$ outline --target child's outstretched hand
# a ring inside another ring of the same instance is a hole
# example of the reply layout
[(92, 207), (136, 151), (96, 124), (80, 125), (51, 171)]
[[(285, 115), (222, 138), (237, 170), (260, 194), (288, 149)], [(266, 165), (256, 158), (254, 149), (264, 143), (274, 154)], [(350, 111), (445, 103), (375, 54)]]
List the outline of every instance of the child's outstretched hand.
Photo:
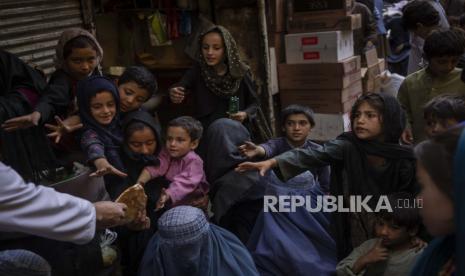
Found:
[(83, 124), (81, 123), (70, 125), (64, 122), (60, 117), (56, 116), (55, 117), (56, 122), (57, 120), (57, 125), (45, 124), (45, 127), (52, 131), (52, 132), (47, 135), (48, 137), (55, 138), (55, 143), (60, 143), (58, 142), (62, 139), (60, 138), (67, 133), (71, 133), (83, 127)]
[(167, 195), (166, 190), (164, 187), (161, 192), (161, 194), (156, 204), (156, 208), (155, 211), (161, 210), (161, 209), (165, 207), (165, 205), (168, 201), (170, 198), (168, 194)]
[(274, 159), (270, 159), (265, 161), (259, 162), (245, 162), (240, 164), (236, 167), (235, 171), (242, 173), (243, 172), (254, 170), (258, 170), (261, 176), (264, 176), (267, 171), (277, 166), (277, 161)]
[(252, 142), (248, 141), (247, 140), (244, 144), (238, 147), (239, 150), (242, 155), (250, 159), (255, 157), (264, 155), (264, 153), (263, 148), (257, 145)]
[(98, 177), (103, 176), (109, 174), (114, 174), (121, 177), (127, 177), (127, 174), (124, 173), (120, 171), (114, 167), (104, 158), (99, 158), (94, 161), (94, 164), (97, 170), (89, 175), (89, 176), (94, 177)]

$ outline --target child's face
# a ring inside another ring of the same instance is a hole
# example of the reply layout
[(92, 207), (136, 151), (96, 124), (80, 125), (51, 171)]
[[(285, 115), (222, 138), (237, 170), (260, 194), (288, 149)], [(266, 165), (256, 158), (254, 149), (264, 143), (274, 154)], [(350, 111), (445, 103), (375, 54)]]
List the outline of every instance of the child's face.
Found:
[(393, 249), (407, 245), (411, 240), (411, 238), (415, 236), (416, 233), (409, 233), (405, 227), (397, 225), (392, 221), (387, 221), (381, 218), (377, 218), (375, 224), (375, 232), (377, 237), (381, 239), (382, 245), (388, 248)]
[(359, 107), (354, 116), (353, 129), (354, 133), (359, 139), (366, 140), (371, 140), (380, 139), (382, 134), (382, 122), (381, 115), (379, 112), (366, 102), (363, 102)]
[(97, 53), (94, 49), (90, 47), (84, 48), (73, 48), (71, 53), (65, 60), (65, 65), (72, 77), (76, 80), (81, 80), (89, 76), (93, 72), (97, 65)]
[(133, 132), (128, 139), (127, 143), (131, 151), (135, 153), (147, 155), (153, 155), (157, 147), (157, 143), (155, 135), (152, 129), (148, 127), (144, 127), (142, 130), (138, 130)]
[(221, 35), (215, 32), (212, 32), (205, 35), (202, 41), (202, 53), (206, 63), (210, 66), (215, 66), (219, 64), (223, 61), (224, 57), (224, 44)]
[(440, 77), (448, 75), (457, 65), (459, 61), (460, 57), (458, 56), (444, 56), (442, 57), (433, 57), (429, 60), (429, 64), (428, 67), (433, 74), (434, 75)]
[(180, 158), (186, 155), (190, 151), (196, 149), (198, 145), (199, 140), (191, 140), (188, 132), (182, 127), (173, 126), (168, 128), (167, 132), (166, 143), (166, 147), (171, 157), (176, 158)]
[(417, 161), (417, 179), (421, 187), (421, 191), (417, 198), (422, 199), (423, 205), (419, 210), (423, 220), (423, 222), (430, 234), (434, 236), (438, 236), (450, 234), (454, 232), (454, 209), (452, 200), (438, 188), (437, 184), (432, 179), (428, 173), (419, 161)]
[(120, 98), (120, 106), (121, 112), (127, 112), (139, 109), (143, 103), (147, 101), (149, 97), (149, 92), (145, 89), (140, 87), (136, 82), (131, 81), (120, 85), (118, 87)]
[(458, 121), (452, 118), (443, 120), (439, 120), (435, 118), (428, 118), (426, 122), (426, 127), (425, 129), (428, 136), (429, 137), (431, 137), (440, 133), (442, 133), (448, 129), (459, 123)]
[(91, 98), (90, 103), (90, 111), (92, 116), (99, 124), (103, 125), (107, 125), (111, 123), (116, 114), (116, 104), (113, 95), (108, 91), (103, 91), (96, 94), (95, 96)]
[(295, 146), (299, 146), (303, 144), (307, 139), (312, 127), (307, 117), (303, 114), (293, 114), (289, 115), (285, 122), (284, 129), (287, 139)]

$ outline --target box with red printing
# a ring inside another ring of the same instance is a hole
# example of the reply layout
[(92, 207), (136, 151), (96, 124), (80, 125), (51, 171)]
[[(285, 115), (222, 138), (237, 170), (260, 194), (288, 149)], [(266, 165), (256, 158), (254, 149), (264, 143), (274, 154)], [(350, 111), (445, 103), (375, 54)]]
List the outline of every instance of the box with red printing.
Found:
[(330, 32), (319, 32), (309, 33), (289, 34), (285, 36), (286, 61), (288, 64), (311, 63), (334, 63), (353, 56), (354, 52), (353, 35), (352, 31), (332, 31)]

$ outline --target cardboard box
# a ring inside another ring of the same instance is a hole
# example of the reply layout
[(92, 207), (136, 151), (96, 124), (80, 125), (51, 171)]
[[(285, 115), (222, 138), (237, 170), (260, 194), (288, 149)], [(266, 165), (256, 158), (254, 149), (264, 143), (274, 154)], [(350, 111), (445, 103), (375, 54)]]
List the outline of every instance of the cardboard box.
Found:
[(346, 131), (350, 131), (350, 118), (349, 113), (339, 114), (329, 114), (315, 113), (314, 115), (315, 123), (315, 127), (311, 130), (310, 135), (310, 139), (318, 141), (325, 141), (336, 138), (339, 135)]
[(289, 90), (280, 92), (281, 106), (284, 107), (293, 104), (299, 104), (308, 106), (313, 109), (314, 112), (321, 113), (342, 113), (349, 112), (357, 99), (362, 93), (361, 88), (359, 92), (347, 101), (341, 103), (340, 97), (332, 100), (317, 100), (313, 99), (312, 94), (324, 91), (320, 91), (313, 93), (306, 91), (304, 91), (308, 93), (302, 93), (303, 91), (296, 90), (294, 91)]
[(309, 33), (289, 34), (285, 36), (286, 60), (287, 64), (310, 63), (330, 63), (339, 62), (354, 55), (354, 50), (353, 35), (352, 31), (333, 31), (329, 32), (319, 32)]
[(285, 71), (281, 70), (283, 67), (278, 67), (279, 84), (280, 90), (294, 90), (311, 89), (330, 90), (343, 89), (349, 87), (353, 83), (361, 79), (361, 71), (357, 71), (345, 75), (317, 74), (314, 75), (301, 73), (297, 74), (292, 74), (292, 72)]
[(319, 76), (333, 76), (338, 77), (342, 75), (346, 75), (361, 70), (361, 65), (360, 56), (354, 56), (335, 63), (311, 64), (279, 64), (278, 67), (280, 77), (285, 78), (288, 76), (299, 75), (303, 75), (305, 78)]
[(368, 67), (376, 65), (379, 62), (376, 48), (371, 48), (371, 49), (365, 52), (364, 57), (362, 60), (362, 65)]
[(349, 30), (355, 30), (361, 28), (362, 22), (361, 16), (360, 14), (345, 16), (336, 16), (330, 12), (328, 13), (324, 13), (320, 15), (295, 15), (287, 21), (287, 29), (288, 33), (300, 33), (322, 31)]
[(331, 11), (336, 15), (350, 15), (351, 12), (352, 0), (289, 0), (288, 4), (289, 6), (290, 15), (293, 16), (299, 13), (311, 13), (315, 14), (328, 12)]
[(342, 103), (346, 102), (355, 97), (361, 94), (363, 91), (362, 81), (360, 80), (355, 82), (348, 87), (343, 89), (325, 90), (320, 89), (292, 90), (281, 90), (279, 95), (283, 97), (286, 95), (295, 95), (305, 99), (306, 101), (321, 102), (337, 102)]

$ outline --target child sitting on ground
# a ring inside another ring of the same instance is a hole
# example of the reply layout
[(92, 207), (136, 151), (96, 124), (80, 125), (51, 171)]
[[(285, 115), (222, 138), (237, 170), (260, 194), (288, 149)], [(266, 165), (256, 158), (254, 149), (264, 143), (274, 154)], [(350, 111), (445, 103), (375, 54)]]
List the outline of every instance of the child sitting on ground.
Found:
[[(262, 158), (271, 158), (294, 148), (313, 148), (320, 149), (321, 146), (311, 141), (308, 137), (312, 128), (315, 126), (313, 111), (308, 107), (300, 105), (291, 105), (282, 110), (281, 114), (282, 118), (281, 124), (285, 136), (277, 138), (271, 139), (265, 143), (257, 145), (251, 142), (245, 142), (245, 144), (240, 146), (239, 149), (242, 154), (250, 159), (257, 157)], [(330, 172), (329, 166), (318, 168), (313, 168), (310, 170), (324, 192), (329, 192)]]
[(463, 121), (465, 121), (465, 96), (447, 95), (442, 95), (432, 99), (432, 100), (425, 105), (424, 110), (424, 118), (426, 122), (426, 132), (428, 137), (430, 138), (434, 135), (441, 133)]
[(420, 224), (420, 218), (418, 210), (415, 206), (414, 198), (407, 193), (397, 193), (388, 196), (388, 200), (393, 212), (383, 210), (376, 214), (375, 230), (376, 238), (368, 240), (355, 249), (344, 259), (337, 266), (337, 275), (395, 275), (400, 276), (409, 274), (417, 258), (421, 253), (414, 241), (419, 230)]
[(163, 209), (167, 204), (170, 208), (179, 205), (189, 205), (200, 208), (206, 211), (208, 203), (208, 195), (209, 188), (203, 168), (203, 161), (194, 151), (198, 146), (203, 130), (201, 123), (193, 118), (188, 116), (184, 116), (175, 119), (169, 122), (166, 137), (166, 148), (163, 148), (159, 156), (160, 166), (149, 166), (144, 169), (139, 177), (138, 182), (143, 185), (152, 179), (163, 175), (170, 183), (168, 189), (163, 189), (157, 204), (157, 209)]

